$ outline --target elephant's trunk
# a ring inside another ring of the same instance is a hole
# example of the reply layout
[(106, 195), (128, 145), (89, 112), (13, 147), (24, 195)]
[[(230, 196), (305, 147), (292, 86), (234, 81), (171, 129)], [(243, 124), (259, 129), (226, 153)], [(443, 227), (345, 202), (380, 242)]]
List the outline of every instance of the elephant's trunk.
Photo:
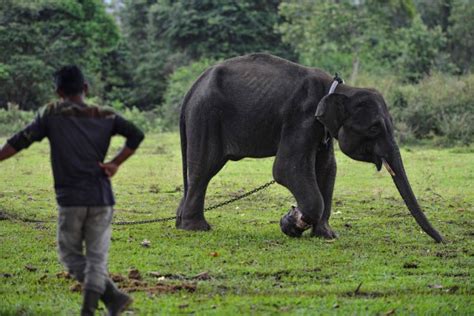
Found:
[(384, 164), (388, 170), (399, 192), (406, 204), (409, 210), (421, 228), (438, 243), (443, 242), (443, 238), (440, 234), (430, 223), (422, 211), (413, 192), (410, 184), (408, 180), (398, 148), (396, 148), (388, 158), (384, 162)]

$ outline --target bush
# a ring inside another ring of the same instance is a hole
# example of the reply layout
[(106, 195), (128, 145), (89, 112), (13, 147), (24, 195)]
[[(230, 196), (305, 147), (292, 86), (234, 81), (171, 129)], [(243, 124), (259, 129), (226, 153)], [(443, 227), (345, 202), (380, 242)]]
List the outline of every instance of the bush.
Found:
[(159, 109), (155, 109), (148, 111), (141, 111), (136, 107), (127, 108), (121, 101), (116, 100), (111, 102), (111, 106), (114, 110), (128, 120), (132, 122), (141, 129), (144, 133), (153, 132), (161, 132), (164, 130), (163, 125), (162, 113)]
[(443, 74), (436, 74), (423, 80), (418, 85), (407, 85), (392, 89), (387, 96), (395, 122), (399, 138), (403, 142), (411, 141), (415, 139), (431, 139), (434, 143), (449, 146), (462, 144), (466, 145), (473, 142), (474, 134), (474, 92), (474, 75), (459, 77), (450, 77)]
[(154, 132), (158, 133), (164, 131), (164, 126), (162, 116), (159, 110), (155, 109), (150, 111), (141, 111), (135, 107), (130, 108), (132, 109), (128, 108), (124, 111), (120, 112), (122, 116), (131, 121), (137, 126), (145, 133)]
[(198, 61), (194, 62), (189, 65), (178, 68), (169, 78), (168, 85), (164, 97), (164, 101), (162, 105), (163, 117), (165, 129), (170, 130), (176, 130), (178, 126), (180, 110), (182, 101), (185, 95), (192, 85), (202, 72), (217, 62), (215, 60), (207, 59), (203, 59)]
[[(164, 129), (162, 115), (159, 110), (145, 111), (141, 111), (135, 107), (130, 108), (126, 108), (119, 102), (113, 102), (112, 107), (125, 118), (131, 121), (146, 133), (153, 132), (162, 132)], [(8, 110), (0, 109), (0, 136), (7, 137), (21, 130), (29, 123), (33, 120), (36, 114), (34, 111), (22, 111), (16, 106), (11, 106)]]
[(6, 137), (11, 135), (19, 131), (23, 128), (30, 122), (33, 120), (35, 113), (28, 111), (22, 111), (16, 106), (9, 106), (9, 110), (1, 109), (0, 107), (0, 136)]

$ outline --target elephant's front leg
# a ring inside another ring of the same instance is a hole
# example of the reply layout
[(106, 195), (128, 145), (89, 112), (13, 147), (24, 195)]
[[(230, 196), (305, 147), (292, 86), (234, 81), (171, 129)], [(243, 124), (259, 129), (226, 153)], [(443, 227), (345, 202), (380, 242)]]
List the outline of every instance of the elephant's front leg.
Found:
[(287, 188), (292, 193), (296, 200), (298, 206), (292, 210), (281, 219), (280, 224), (282, 231), (286, 234), (292, 237), (299, 237), (304, 231), (312, 226), (317, 226), (320, 222), (324, 207), (323, 199), (317, 184), (314, 166), (314, 155), (305, 156), (301, 155), (292, 155), (288, 157), (277, 156), (274, 167), (274, 177), (277, 182)]
[(336, 173), (336, 163), (333, 146), (333, 142), (331, 139), (327, 147), (323, 145), (317, 152), (315, 169), (318, 186), (323, 198), (324, 204), (324, 210), (320, 221), (312, 227), (312, 235), (330, 239), (337, 238), (337, 234), (332, 229), (329, 224), (329, 220), (331, 213), (332, 202)]

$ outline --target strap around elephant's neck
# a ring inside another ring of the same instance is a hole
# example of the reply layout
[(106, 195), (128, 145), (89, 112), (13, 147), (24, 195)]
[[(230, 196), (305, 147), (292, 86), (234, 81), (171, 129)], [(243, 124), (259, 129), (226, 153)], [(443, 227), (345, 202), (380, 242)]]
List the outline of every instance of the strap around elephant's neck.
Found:
[(333, 94), (338, 84), (343, 84), (344, 82), (342, 78), (340, 78), (338, 73), (336, 73), (328, 93), (328, 95)]
[[(336, 73), (332, 83), (329, 90), (328, 95), (332, 94), (334, 93), (336, 88), (339, 84), (343, 84), (344, 82), (342, 78), (340, 78), (338, 73)], [(323, 144), (326, 148), (328, 147), (331, 139), (331, 136), (329, 132), (325, 126), (324, 130), (325, 136), (324, 134)]]

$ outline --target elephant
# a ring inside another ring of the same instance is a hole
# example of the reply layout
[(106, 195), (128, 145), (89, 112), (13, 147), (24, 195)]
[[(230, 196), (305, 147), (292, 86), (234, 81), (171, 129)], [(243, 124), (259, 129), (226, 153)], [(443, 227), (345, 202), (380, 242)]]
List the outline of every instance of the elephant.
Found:
[(255, 53), (228, 59), (209, 68), (200, 75), (185, 96), (181, 104), (180, 129), (184, 186), (184, 195), (176, 211), (176, 227), (185, 230), (209, 230), (210, 226), (206, 220), (203, 212), (205, 196), (209, 182), (229, 160), (236, 161), (246, 157), (259, 158), (275, 156), (272, 173), (275, 181), (289, 190), (298, 204), (280, 220), (281, 231), (290, 236), (297, 237), (311, 227), (311, 235), (326, 238), (336, 238), (336, 234), (329, 225), (336, 172), (336, 164), (334, 152), (334, 139), (338, 141), (341, 151), (352, 159), (372, 163), (380, 170), (383, 164), (388, 169), (395, 184), (408, 209), (422, 229), (437, 242), (442, 242), (443, 238), (424, 215), (411, 188), (394, 135), (394, 125), (382, 95), (374, 89), (352, 87), (343, 83), (335, 84), (333, 77), (320, 69), (307, 67), (266, 53)]

